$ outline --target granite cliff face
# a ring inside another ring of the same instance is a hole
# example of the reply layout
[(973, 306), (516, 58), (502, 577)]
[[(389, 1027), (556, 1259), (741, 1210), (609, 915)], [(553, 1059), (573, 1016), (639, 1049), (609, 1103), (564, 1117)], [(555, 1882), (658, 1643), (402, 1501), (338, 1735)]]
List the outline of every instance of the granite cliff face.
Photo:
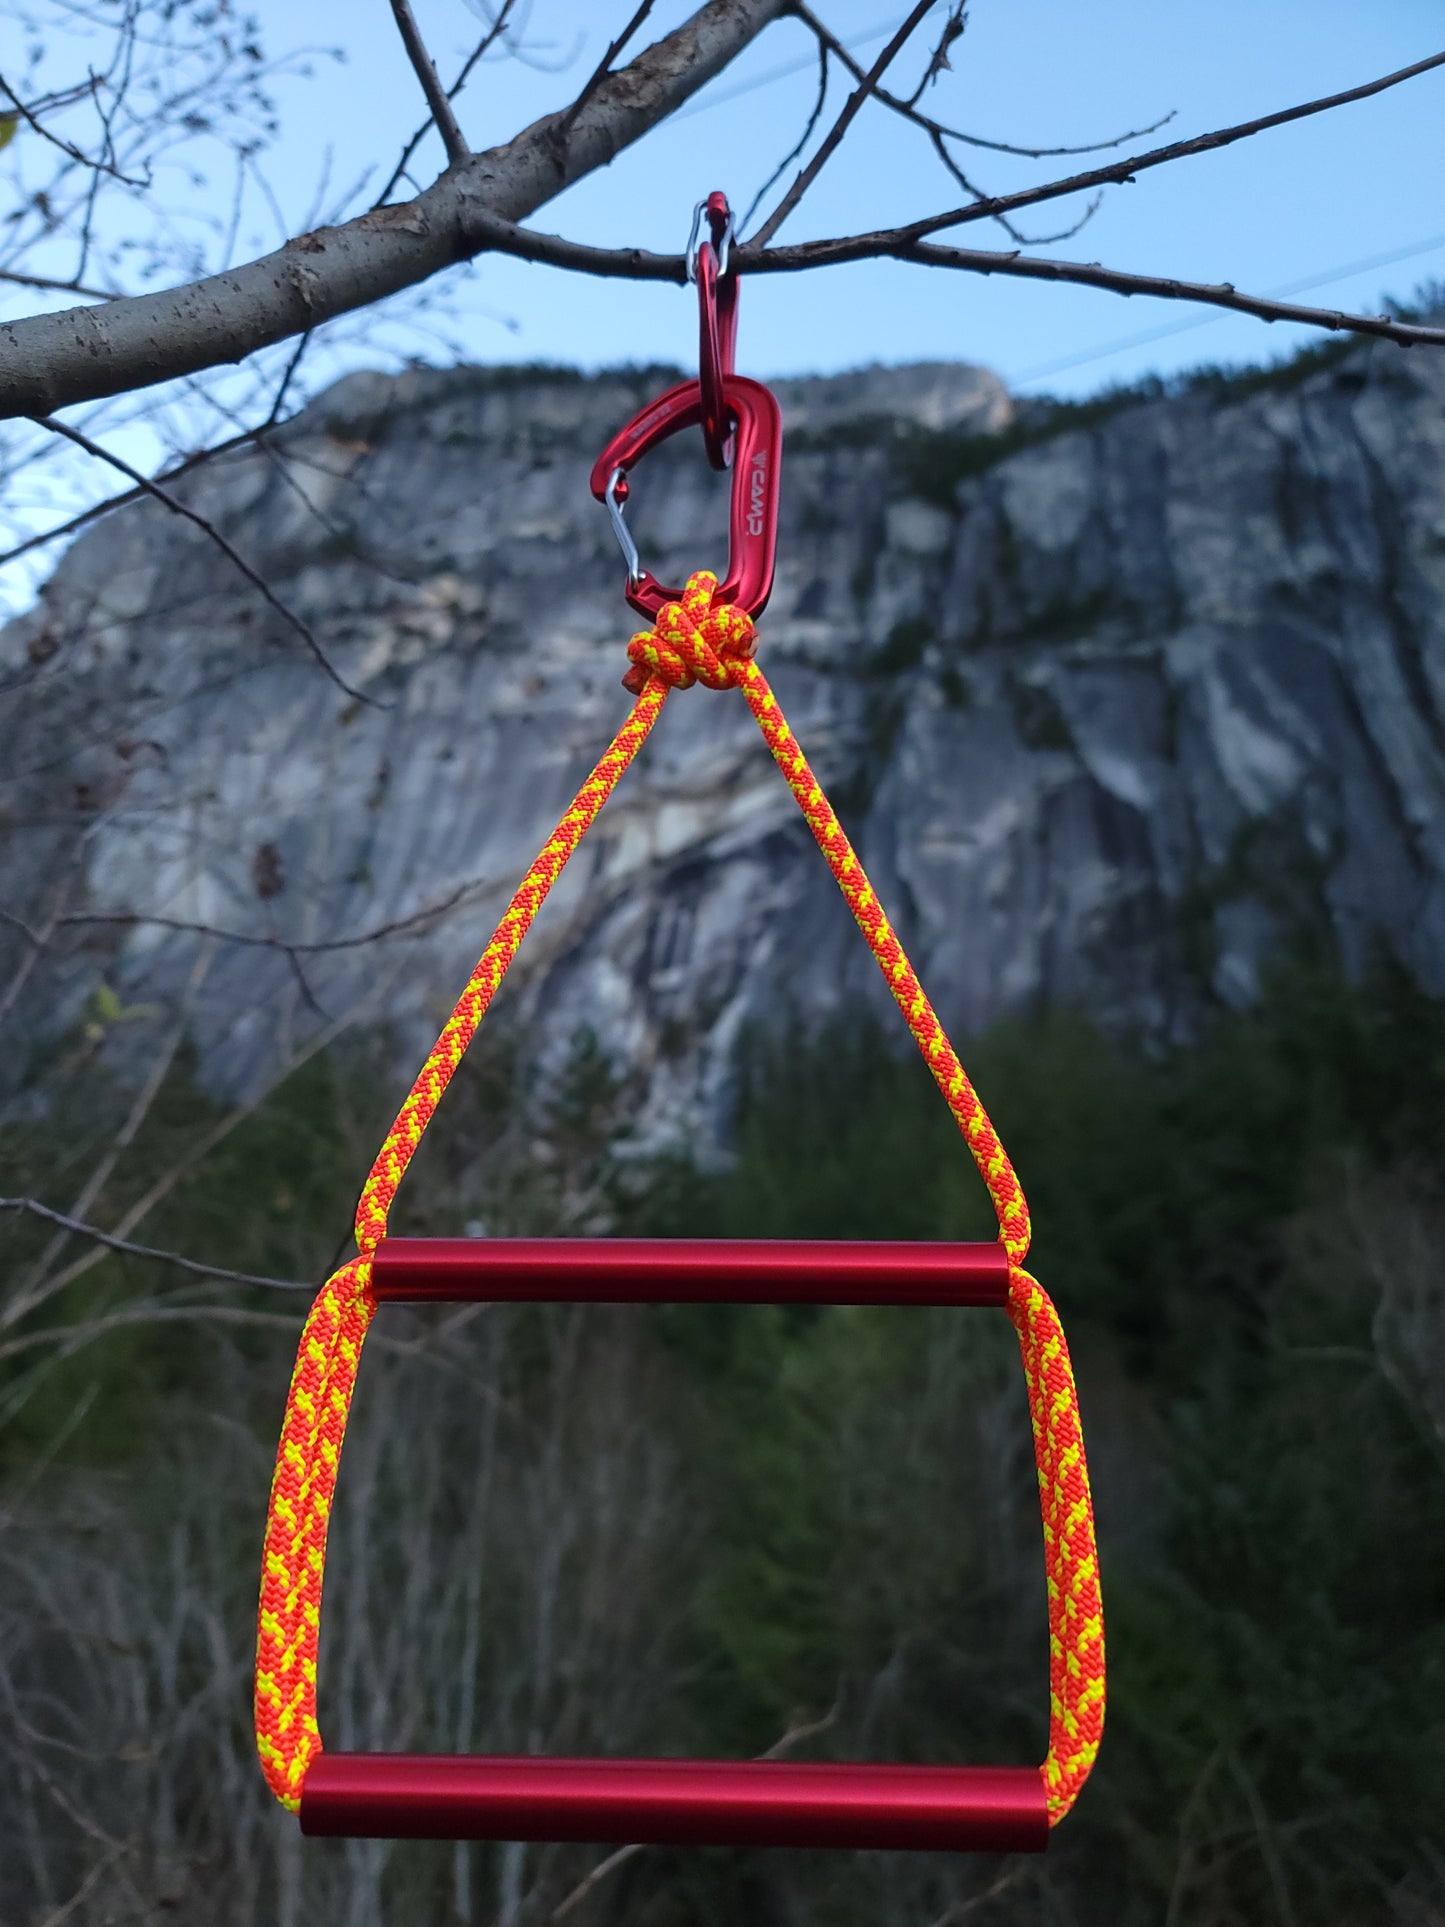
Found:
[[(778, 584), (761, 633), (768, 670), (944, 1017), (961, 1032), (1036, 1001), (1082, 1002), (1107, 1020), (1180, 1032), (1205, 996), (1248, 1000), (1264, 959), (1302, 925), (1327, 930), (1352, 968), (1380, 945), (1435, 991), (1445, 985), (1445, 357), (1380, 347), (1122, 407), (1016, 411), (995, 379), (969, 367), (884, 370), (779, 385), (788, 421)], [(76, 913), (169, 920), (307, 947), (401, 926), (351, 948), (284, 950), (209, 940), (163, 922), (63, 924), (17, 1001), (38, 1050), (107, 984), (125, 1008), (190, 995), (205, 1077), (234, 1090), (263, 1077), (330, 1018), (386, 1021), (408, 1058), (426, 1046), (518, 877), (625, 711), (620, 560), (586, 480), (595, 451), (661, 380), (657, 370), (582, 379), (564, 372), (462, 370), (348, 378), (282, 432), (274, 452), (236, 454), (182, 487), (300, 613), (365, 703), (347, 697), (201, 534), (150, 502), (115, 514), (73, 546), (34, 611), (3, 632), (1, 901), (33, 926)], [(538, 923), (507, 999), (545, 1054), (588, 1024), (639, 1078), (647, 1133), (718, 1122), (739, 1027), (788, 1003), (813, 1014), (882, 987), (740, 700), (696, 689), (679, 694)], [(649, 564), (668, 580), (722, 558), (725, 499), (689, 436), (639, 469), (632, 510)]]

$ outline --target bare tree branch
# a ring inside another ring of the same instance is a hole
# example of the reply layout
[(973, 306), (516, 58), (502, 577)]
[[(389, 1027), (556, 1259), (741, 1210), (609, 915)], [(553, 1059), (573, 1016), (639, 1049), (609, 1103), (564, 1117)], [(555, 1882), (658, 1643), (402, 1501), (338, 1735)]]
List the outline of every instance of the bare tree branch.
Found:
[(4, 1019), (23, 989), (37, 959), (50, 940), (70, 897), (80, 865), (79, 856), (81, 846), (77, 846), (65, 867), (51, 908), (41, 929), (35, 930), (22, 919), (7, 910), (0, 909), (0, 918), (23, 933), (30, 947), (0, 998), (0, 1020)]
[[(278, 423), (288, 390), (313, 336), (309, 330), (300, 336), (283, 372), (264, 422), (187, 455), (152, 480), (162, 484), (175, 480), (216, 456), (247, 445), (261, 446), (261, 438)], [(76, 531), (115, 509), (142, 498), (148, 490), (139, 485), (106, 498), (44, 532), (0, 553), (0, 567)]]
[(1052, 199), (1106, 185), (1129, 183), (1137, 173), (1186, 157), (1211, 152), (1279, 126), (1369, 98), (1445, 64), (1444, 51), (1361, 86), (1168, 145), (1063, 179), (1005, 196), (997, 196), (909, 224), (893, 231), (898, 238), (920, 239), (948, 227), (1005, 214)]
[[(1102, 202), (1103, 190), (1094, 193), (1081, 216), (1068, 226), (1051, 234), (1027, 236), (1005, 215), (993, 216), (1010, 238), (1022, 245), (1048, 245), (1073, 237), (1092, 219)], [(956, 182), (979, 203), (987, 197), (967, 176), (948, 148), (944, 136), (937, 132), (930, 132), (928, 138), (938, 159)]]
[[(425, 928), (455, 907), (477, 884), (462, 884), (439, 901), (405, 917), (394, 919), (365, 932), (334, 939), (293, 943), (277, 937), (232, 931), (183, 919), (135, 913), (78, 913), (57, 918), (59, 927), (101, 925), (126, 928), (155, 927), (182, 933), (208, 936), (220, 942), (305, 955), (326, 954), (363, 947), (395, 935), (407, 934)], [(28, 933), (35, 942), (41, 941), (39, 933)]]
[(0, 269), (0, 281), (44, 291), (66, 292), (78, 294), (100, 301), (108, 301), (115, 298), (111, 292), (89, 286), (77, 279), (56, 279), (9, 269)]
[[(454, 83), (447, 90), (447, 101), (456, 100), (476, 66), (505, 31), (518, 0), (502, 0), (502, 4), (495, 18), (463, 65)], [(373, 211), (388, 202), (393, 191), (405, 175), (409, 161), (433, 123), (430, 116), (408, 140), (389, 179), (373, 203)]]
[(642, 0), (633, 16), (621, 32), (608, 46), (597, 66), (566, 113), (563, 125), (564, 132), (570, 127), (582, 109), (592, 97), (611, 69), (613, 61), (644, 23), (653, 9), (654, 0)]
[(172, 1251), (134, 1243), (106, 1232), (95, 1226), (58, 1211), (31, 1197), (0, 1198), (0, 1210), (31, 1215), (57, 1226), (67, 1233), (81, 1236), (110, 1250), (166, 1264), (194, 1275), (240, 1284), (292, 1291), (312, 1291), (315, 1285), (245, 1273), (205, 1264)]
[(0, 417), (51, 415), (59, 408), (159, 382), (229, 362), (409, 287), (483, 250), (491, 219), (519, 220), (629, 146), (676, 110), (787, 9), (787, 0), (705, 0), (688, 21), (606, 77), (561, 139), (565, 114), (548, 114), (503, 146), (467, 158), (409, 204), (378, 209), (348, 223), (297, 237), (269, 256), (183, 287), (4, 324), (0, 329)]
[(631, 1860), (647, 1850), (645, 1843), (632, 1843), (616, 1849), (591, 1869), (587, 1875), (568, 1892), (547, 1918), (549, 1925), (563, 1920), (577, 1908), (599, 1885)]
[(957, 40), (963, 36), (967, 23), (965, 16), (966, 0), (954, 0), (929, 63), (916, 88), (906, 104), (913, 110), (923, 95), (942, 73), (951, 69), (950, 51)]
[(1445, 328), (1403, 323), (1388, 315), (1373, 316), (1314, 308), (1242, 293), (1229, 284), (1203, 284), (1108, 269), (1096, 263), (1079, 263), (926, 244), (887, 250), (897, 259), (927, 265), (1090, 286), (1125, 296), (1144, 295), (1220, 307), (1271, 322), (1288, 321), (1390, 341), (1403, 345), (1445, 345)]
[[(97, 174), (107, 174), (125, 186), (143, 188), (150, 185), (149, 176), (133, 177), (126, 174), (111, 161), (90, 156), (46, 128), (34, 109), (26, 105), (0, 75), (0, 90), (12, 102), (12, 111), (20, 116), (39, 137), (56, 148), (69, 159)], [(83, 91), (95, 92), (94, 82)]]
[[(343, 1016), (323, 1027), (294, 1052), (274, 1077), (204, 1130), (188, 1145), (184, 1156), (166, 1170), (121, 1214), (110, 1236), (127, 1237), (162, 1201), (254, 1113), (286, 1078), (317, 1056), (353, 1025), (384, 1004), (395, 978), (387, 973)], [(25, 1307), (27, 1315), (42, 1298), (51, 1298), (98, 1264), (105, 1254), (98, 1248), (74, 1259), (38, 1287)], [(14, 1322), (14, 1304), (0, 1309), (0, 1331)]]
[(314, 658), (333, 683), (354, 700), (376, 707), (375, 699), (350, 685), (331, 663), (310, 625), (278, 597), (264, 577), (247, 562), (214, 524), (156, 482), (149, 480), (123, 459), (94, 442), (80, 431), (49, 416), (37, 417), (40, 426), (77, 444), (89, 453), (132, 479), (139, 489), (202, 530), (282, 618), (305, 641)]
[(992, 1883), (978, 1893), (956, 1901), (930, 1923), (930, 1927), (953, 1927), (1019, 1883), (1023, 1877), (1026, 1863), (1016, 1857), (1012, 1864), (996, 1877)]
[[(748, 243), (731, 257), (741, 273), (795, 272), (818, 266), (883, 257), (921, 264), (1089, 285), (1124, 295), (1142, 294), (1229, 308), (1269, 321), (1290, 321), (1412, 345), (1445, 345), (1445, 328), (1406, 323), (1387, 316), (1372, 316), (1308, 307), (1240, 293), (1228, 284), (1200, 284), (1106, 269), (1099, 265), (1030, 258), (1017, 253), (952, 248), (910, 240), (908, 230), (885, 230), (875, 233), (760, 250)], [(559, 236), (496, 222), (491, 224), (496, 249), (522, 258), (600, 276), (679, 283), (685, 279), (683, 256), (655, 254), (643, 249), (600, 249)]]
[(819, 79), (816, 99), (799, 138), (756, 193), (741, 221), (737, 225), (737, 233), (742, 236), (755, 214), (786, 169), (803, 151), (816, 128), (825, 106), (829, 79), (829, 49), (826, 44), (819, 44)]
[[(133, 1098), (121, 1127), (97, 1162), (71, 1205), (71, 1216), (86, 1215), (102, 1193), (119, 1160), (135, 1140), (150, 1113), (189, 1028), (193, 999), (210, 967), (212, 952), (208, 946), (196, 960), (177, 1016)], [(51, 1293), (47, 1275), (65, 1247), (66, 1234), (62, 1231), (51, 1241), (39, 1259), (21, 1279), (0, 1314), (0, 1327), (7, 1327), (28, 1315)]]
[(901, 25), (887, 43), (869, 71), (850, 97), (811, 161), (800, 173), (777, 207), (754, 238), (754, 247), (764, 248), (795, 208), (842, 140), (849, 127), (878, 82), (934, 4), (934, 0), (915, 0), (915, 4)]
[[(616, 1849), (596, 1865), (562, 1900), (547, 1917), (548, 1927), (566, 1918), (605, 1880), (634, 1858), (647, 1850), (646, 1843), (632, 1843)], [(782, 1759), (797, 1743), (833, 1728), (839, 1717), (841, 1702), (837, 1701), (821, 1718), (794, 1724), (757, 1758), (763, 1760)]]
[[(833, 51), (858, 83), (892, 111), (924, 132), (942, 165), (962, 189), (979, 202), (987, 197), (969, 178), (948, 149), (948, 140), (972, 141), (970, 136), (963, 135), (923, 113), (916, 104), (932, 78), (949, 65), (948, 50), (963, 32), (963, 10), (957, 7), (949, 16), (923, 81), (908, 100), (901, 99), (877, 83), (870, 85), (868, 75), (843, 42), (826, 27), (804, 3), (798, 0), (796, 15), (816, 36), (826, 73), (827, 55)], [(1045, 245), (1072, 237), (1094, 216), (1102, 197), (1096, 194), (1082, 215), (1068, 227), (1048, 236), (1025, 237), (1005, 215), (994, 216), (1010, 237), (1021, 245)], [(1138, 130), (1097, 145), (1116, 146), (1164, 124), (1162, 120), (1147, 130)], [(1037, 158), (1039, 150), (1008, 149), (1012, 152), (1029, 152)], [(763, 199), (764, 189), (753, 205)], [(1092, 147), (1074, 151), (1097, 151)]]
[[(872, 90), (880, 103), (925, 130), (984, 150), (1028, 158), (1062, 157), (1102, 151), (1153, 133), (1175, 117), (1173, 110), (1149, 125), (1100, 141), (1068, 146), (1035, 147), (990, 140), (947, 125), (923, 113), (916, 104), (905, 101), (880, 85)], [(865, 78), (865, 70), (843, 41), (801, 0), (794, 0), (793, 12), (816, 36), (820, 44), (837, 57), (858, 82)]]
[(449, 95), (442, 87), (433, 61), (420, 34), (409, 0), (391, 0), (392, 11), (406, 51), (425, 95), (450, 163), (455, 164), (467, 158), (471, 152), (453, 112)]

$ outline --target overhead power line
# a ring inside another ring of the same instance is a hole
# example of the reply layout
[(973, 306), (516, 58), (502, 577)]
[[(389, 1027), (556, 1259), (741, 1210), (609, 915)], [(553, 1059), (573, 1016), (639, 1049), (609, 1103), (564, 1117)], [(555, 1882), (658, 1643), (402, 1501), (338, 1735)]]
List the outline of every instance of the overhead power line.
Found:
[[(1122, 338), (1084, 352), (1034, 367), (1005, 380), (1013, 388), (1101, 360), (1112, 355), (1216, 324), (1225, 317), (1217, 314), (1203, 316)], [(1270, 298), (1281, 298), (1329, 286), (1361, 273), (1445, 249), (1445, 232), (1391, 251), (1365, 257), (1265, 291)]]

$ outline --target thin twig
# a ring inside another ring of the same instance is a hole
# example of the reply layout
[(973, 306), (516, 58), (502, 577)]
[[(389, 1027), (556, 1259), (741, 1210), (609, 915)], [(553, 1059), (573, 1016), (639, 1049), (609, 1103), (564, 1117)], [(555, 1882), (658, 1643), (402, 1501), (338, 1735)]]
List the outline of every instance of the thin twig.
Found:
[(1142, 295), (1204, 304), (1246, 314), (1269, 322), (1288, 321), (1395, 342), (1401, 345), (1445, 345), (1445, 328), (1402, 323), (1388, 315), (1370, 316), (1342, 311), (1330, 311), (1241, 293), (1230, 283), (1204, 284), (1108, 269), (1097, 263), (1081, 263), (924, 244), (888, 250), (897, 259), (919, 264), (1090, 286), (1125, 296)]
[(126, 1843), (117, 1842), (96, 1859), (79, 1886), (69, 1899), (50, 1911), (40, 1923), (40, 1927), (62, 1927), (85, 1901), (119, 1856), (128, 1851)]
[[(568, 1893), (547, 1918), (547, 1927), (564, 1919), (602, 1882), (646, 1849), (648, 1843), (630, 1843), (617, 1849), (603, 1859)], [(836, 1724), (841, 1708), (841, 1698), (821, 1718), (792, 1725), (773, 1745), (755, 1758), (767, 1761), (780, 1759), (794, 1746), (803, 1740), (828, 1730)]]
[(956, 41), (963, 36), (967, 24), (965, 16), (966, 0), (954, 0), (933, 53), (922, 77), (906, 105), (915, 110), (918, 102), (943, 71), (951, 70), (950, 51)]
[[(1027, 236), (1005, 215), (993, 216), (1009, 237), (1021, 245), (1048, 245), (1072, 238), (1092, 219), (1102, 202), (1103, 190), (1097, 190), (1090, 200), (1081, 216), (1067, 227), (1050, 234)], [(932, 131), (928, 137), (937, 157), (958, 185), (980, 202), (988, 197), (970, 180), (949, 150), (942, 134)]]
[[(447, 90), (448, 101), (454, 100), (463, 89), (474, 68), (504, 32), (517, 0), (504, 0), (491, 26), (465, 61), (456, 80)], [(409, 161), (433, 123), (429, 117), (415, 132), (405, 145), (391, 176), (372, 205), (373, 213), (388, 201), (392, 192), (405, 175)]]
[[(70, 1325), (55, 1326), (6, 1340), (0, 1347), (0, 1361), (49, 1347), (58, 1349), (60, 1357), (69, 1357), (113, 1330), (173, 1323), (260, 1327), (296, 1331), (295, 1317), (224, 1304), (172, 1304), (142, 1301), (115, 1312), (98, 1315)], [(287, 1291), (315, 1292), (315, 1284), (282, 1285)], [(6, 1401), (13, 1411), (14, 1389)], [(0, 1416), (8, 1415), (0, 1404)]]
[(58, 1227), (67, 1233), (80, 1236), (120, 1253), (164, 1263), (192, 1274), (235, 1283), (290, 1291), (315, 1289), (312, 1285), (251, 1274), (205, 1264), (172, 1251), (138, 1244), (116, 1236), (88, 1223), (56, 1210), (31, 1197), (0, 1198), (0, 1210), (32, 1215)]
[(392, 11), (405, 48), (431, 110), (432, 118), (442, 139), (450, 165), (467, 159), (471, 152), (453, 112), (448, 94), (442, 87), (435, 65), (420, 34), (409, 0), (391, 0)]
[(72, 850), (44, 925), (40, 930), (35, 929), (18, 916), (6, 910), (0, 910), (0, 918), (21, 932), (30, 946), (0, 998), (0, 1021), (5, 1018), (22, 991), (42, 950), (47, 946), (56, 928), (73, 887), (83, 850), (83, 843)]
[(788, 166), (801, 154), (815, 130), (825, 105), (829, 79), (829, 50), (825, 43), (819, 46), (819, 80), (817, 96), (802, 133), (795, 145), (783, 158), (755, 195), (737, 228), (739, 237), (745, 232), (754, 215)]
[(260, 573), (247, 562), (214, 524), (157, 483), (73, 427), (52, 416), (33, 417), (40, 426), (75, 443), (88, 453), (128, 476), (138, 488), (202, 530), (253, 585), (268, 603), (304, 641), (326, 675), (349, 697), (375, 708), (376, 700), (350, 685), (331, 663), (310, 625), (283, 602)]
[(118, 298), (114, 291), (101, 290), (76, 279), (60, 279), (40, 276), (9, 269), (0, 269), (0, 281), (43, 291), (74, 293), (100, 301), (108, 301)]
[[(236, 1130), (253, 1115), (283, 1081), (323, 1051), (370, 1010), (384, 1007), (397, 976), (385, 974), (343, 1017), (333, 1020), (299, 1048), (269, 1081), (190, 1141), (183, 1156), (166, 1170), (119, 1217), (111, 1235), (124, 1238)], [(43, 1285), (47, 1298), (64, 1289), (103, 1260), (103, 1251), (93, 1250), (71, 1261)], [(10, 1320), (8, 1308), (0, 1316), (0, 1329)]]
[(617, 1849), (602, 1860), (568, 1893), (548, 1917), (548, 1924), (561, 1921), (569, 1914), (602, 1882), (631, 1860), (646, 1850), (646, 1843), (631, 1843)]
[(989, 1886), (978, 1893), (956, 1901), (931, 1923), (931, 1927), (953, 1927), (1017, 1884), (1024, 1875), (1024, 1865), (1016, 1861), (1000, 1873)]
[[(880, 85), (872, 90), (879, 102), (920, 128), (984, 150), (1027, 158), (1065, 157), (1101, 151), (1153, 133), (1176, 117), (1173, 110), (1153, 123), (1104, 140), (1076, 145), (1040, 147), (991, 140), (942, 123)], [(850, 50), (802, 0), (795, 0), (794, 14), (860, 82), (866, 74)]]
[(1102, 186), (1131, 182), (1135, 174), (1179, 159), (1217, 150), (1276, 127), (1369, 98), (1444, 65), (1444, 51), (1360, 86), (1172, 144), (1049, 183), (1004, 196), (996, 196), (891, 230), (894, 239), (920, 239), (948, 227), (1008, 213), (1052, 199)]
[(107, 174), (123, 185), (139, 189), (148, 188), (152, 183), (148, 172), (144, 177), (131, 177), (112, 163), (90, 157), (67, 141), (49, 131), (32, 109), (25, 104), (4, 79), (0, 76), (0, 89), (13, 104), (13, 111), (21, 117), (39, 137), (53, 146), (79, 165), (91, 170), (96, 174)]
[(879, 55), (873, 66), (851, 96), (813, 158), (801, 172), (756, 237), (753, 246), (764, 248), (795, 208), (842, 140), (854, 118), (870, 95), (874, 87), (934, 4), (936, 0), (915, 0), (915, 5)]
[[(288, 391), (302, 359), (314, 338), (314, 330), (308, 330), (300, 336), (283, 372), (266, 419), (261, 423), (185, 456), (154, 479), (163, 484), (175, 480), (215, 457), (248, 445), (259, 445), (259, 438), (276, 425)], [(74, 533), (113, 510), (142, 498), (147, 490), (138, 486), (117, 493), (79, 512), (64, 522), (5, 551), (0, 553), (0, 568), (36, 549)]]
[(578, 115), (607, 76), (614, 60), (645, 21), (653, 8), (654, 0), (642, 0), (631, 19), (616, 38), (609, 44), (601, 59), (563, 117), (559, 131), (565, 135)]
[[(214, 945), (204, 945), (193, 966), (179, 1012), (134, 1096), (120, 1128), (71, 1203), (69, 1216), (83, 1218), (99, 1198), (118, 1163), (142, 1129), (188, 1031), (193, 1003), (213, 960)], [(0, 1326), (8, 1325), (27, 1315), (49, 1295), (47, 1274), (63, 1250), (67, 1239), (63, 1233), (52, 1239), (39, 1260), (22, 1280), (0, 1314)]]
[[(0, 553), (0, 567), (79, 530), (113, 510), (141, 499), (146, 492), (145, 488), (136, 486), (103, 499), (48, 530), (29, 538)], [(248, 444), (263, 429), (249, 429), (183, 458), (155, 479), (161, 483), (173, 481), (215, 456)], [(294, 362), (310, 338), (309, 334), (302, 336)]]
[(755, 1757), (769, 1761), (779, 1760), (805, 1739), (811, 1738), (834, 1728), (840, 1716), (842, 1701), (840, 1686), (839, 1696), (825, 1714), (813, 1720), (794, 1722), (767, 1750)]
[[(424, 927), (451, 910), (478, 884), (468, 883), (459, 886), (445, 898), (406, 917), (394, 919), (365, 932), (346, 937), (305, 942), (291, 942), (276, 936), (233, 931), (200, 922), (152, 914), (121, 912), (110, 913), (92, 912), (59, 916), (55, 927), (92, 926), (100, 925), (126, 928), (153, 927), (180, 933), (207, 936), (220, 942), (303, 955), (316, 955), (359, 948), (395, 935), (406, 934)], [(32, 942), (43, 942), (39, 932), (25, 931)]]

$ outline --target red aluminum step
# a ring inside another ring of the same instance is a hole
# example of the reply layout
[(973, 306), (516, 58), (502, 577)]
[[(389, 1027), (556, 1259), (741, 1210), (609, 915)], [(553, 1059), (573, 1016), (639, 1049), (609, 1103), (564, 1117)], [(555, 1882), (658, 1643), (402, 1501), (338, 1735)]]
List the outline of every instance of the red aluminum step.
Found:
[(1041, 1851), (1049, 1832), (1042, 1778), (1037, 1768), (941, 1767), (658, 1759), (588, 1759), (323, 1753), (308, 1768), (300, 1808), (300, 1826), (305, 1834), (365, 1837), (940, 1850)]
[[(1047, 1842), (1048, 1822), (1041, 1776), (1034, 1768), (420, 1755), (320, 1753), (307, 1770), (299, 1814), (304, 1833), (335, 1836), (1008, 1851), (1039, 1851)], [(873, 1304), (907, 1306), (1005, 1306), (1009, 1287), (1008, 1258), (999, 1243), (965, 1243), (640, 1239), (391, 1239), (382, 1240), (373, 1254), (371, 1280), (377, 1303), (469, 1301), (639, 1303)]]
[(371, 1282), (377, 1302), (516, 1301), (639, 1303), (895, 1304), (902, 1306), (1003, 1306), (1008, 1295), (1008, 1259), (999, 1243), (961, 1243), (644, 1239), (434, 1239), (386, 1238), (375, 1247)]

